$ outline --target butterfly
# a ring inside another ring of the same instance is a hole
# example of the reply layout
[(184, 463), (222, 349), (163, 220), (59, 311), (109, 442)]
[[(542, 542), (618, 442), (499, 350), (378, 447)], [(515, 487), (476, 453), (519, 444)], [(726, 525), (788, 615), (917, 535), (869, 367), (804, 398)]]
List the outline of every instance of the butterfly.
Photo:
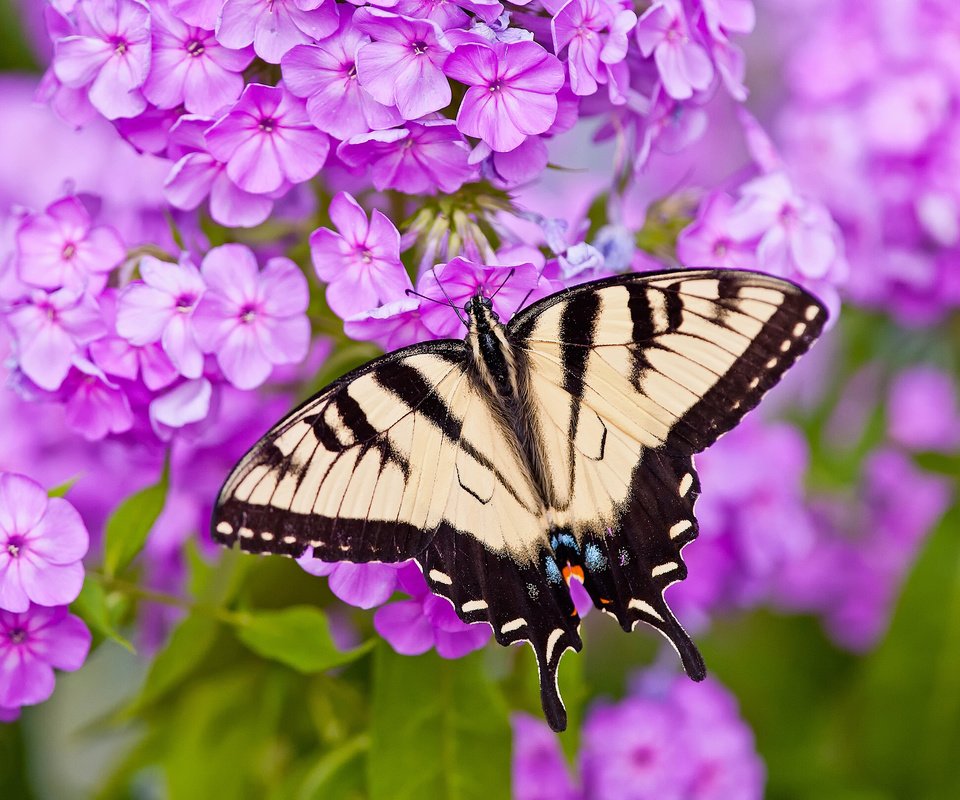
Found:
[(698, 535), (693, 506), (701, 488), (692, 458), (738, 422), (812, 344), (828, 318), (824, 306), (808, 292), (779, 278), (738, 270), (686, 269), (622, 275), (587, 283), (544, 297), (502, 325), (484, 293), (475, 294), (465, 307), (466, 339), (431, 341), (399, 349), (350, 372), (292, 411), (245, 455), (226, 480), (215, 507), (211, 533), (219, 542), (253, 552), (300, 556), (308, 549), (323, 561), (394, 562), (415, 559), (433, 592), (448, 599), (463, 622), (487, 622), (500, 645), (528, 641), (537, 656), (543, 711), (553, 730), (564, 730), (567, 716), (557, 686), (558, 665), (566, 649), (581, 650), (580, 620), (569, 591), (570, 580), (580, 580), (595, 605), (630, 632), (640, 621), (661, 632), (676, 649), (687, 674), (696, 681), (706, 676), (702, 656), (663, 599), (664, 589), (688, 574), (680, 551)]

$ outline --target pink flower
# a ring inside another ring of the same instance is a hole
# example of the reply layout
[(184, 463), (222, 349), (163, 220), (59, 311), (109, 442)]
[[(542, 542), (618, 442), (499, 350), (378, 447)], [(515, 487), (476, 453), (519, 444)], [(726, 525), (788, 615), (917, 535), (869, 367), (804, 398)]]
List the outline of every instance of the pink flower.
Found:
[(452, 48), (439, 26), (434, 21), (397, 15), (376, 8), (364, 7), (354, 15), (354, 23), (358, 30), (372, 37), (374, 41), (360, 47), (357, 56), (358, 77), (362, 86), (380, 103), (387, 106), (396, 106), (404, 119), (415, 119), (448, 106), (451, 100), (451, 90), (442, 68)]
[(477, 168), (470, 163), (470, 149), (453, 120), (440, 119), (406, 123), (404, 127), (358, 135), (340, 145), (336, 155), (350, 167), (370, 167), (370, 178), (377, 190), (392, 189), (412, 195), (456, 192), (464, 183), (477, 178)]
[(76, 6), (78, 34), (58, 39), (53, 67), (57, 79), (67, 87), (78, 88), (89, 86), (89, 99), (93, 106), (108, 119), (136, 116), (146, 108), (146, 102), (140, 90), (149, 72), (151, 41), (150, 34), (151, 12), (142, 0), (81, 0)]
[(186, 254), (177, 265), (148, 256), (140, 261), (140, 271), (143, 281), (129, 285), (119, 296), (117, 314), (117, 332), (135, 346), (142, 346), (159, 341), (173, 364), (182, 375), (189, 378), (200, 377), (203, 367), (203, 354), (197, 341), (193, 316), (198, 303), (206, 288), (202, 276)]
[(241, 189), (258, 194), (274, 192), (283, 186), (285, 181), (299, 183), (312, 178), (324, 164), (329, 148), (329, 138), (312, 125), (307, 116), (303, 101), (282, 88), (250, 83), (235, 106), (207, 131), (205, 137), (211, 155), (226, 163), (227, 176)]
[(684, 266), (703, 266), (747, 269), (755, 267), (756, 256), (754, 248), (746, 245), (734, 238), (728, 229), (727, 222), (735, 202), (726, 192), (716, 191), (707, 195), (700, 204), (696, 220), (679, 234), (677, 241), (677, 257)]
[(546, 132), (555, 120), (558, 108), (557, 93), (563, 84), (563, 69), (557, 58), (532, 41), (524, 41), (513, 44), (490, 47), (477, 44), (461, 45), (444, 65), (447, 75), (469, 86), (457, 116), (457, 125), (464, 134), (480, 138), (496, 151), (509, 151), (520, 145), (526, 137)]
[(49, 698), (54, 688), (54, 668), (70, 671), (78, 670), (86, 659), (91, 642), (90, 632), (79, 618), (69, 613), (66, 606), (47, 608), (33, 605), (23, 613), (0, 612), (0, 707), (12, 708), (40, 703)]
[(169, 0), (169, 5), (172, 12), (189, 25), (196, 26), (209, 30), (214, 30), (223, 0)]
[(691, 31), (680, 0), (658, 0), (639, 19), (636, 29), (636, 35), (642, 54), (648, 58), (652, 53), (665, 90), (672, 97), (679, 100), (690, 98), (693, 92), (706, 89), (713, 79), (714, 71), (709, 55), (703, 47), (691, 39)]
[(330, 203), (330, 216), (339, 233), (326, 228), (318, 228), (310, 237), (312, 259), (318, 277), (327, 284), (327, 301), (333, 311), (342, 318), (371, 309), (383, 302), (400, 298), (412, 285), (399, 259), (400, 236), (392, 222), (378, 210), (374, 210), (369, 218), (353, 197), (345, 192), (339, 192)]
[(89, 285), (91, 291), (98, 292), (106, 282), (106, 275), (125, 257), (126, 249), (121, 238), (114, 228), (105, 226), (92, 227), (89, 213), (77, 197), (69, 196), (53, 202), (44, 212), (27, 216), (18, 227), (16, 235), (17, 252), (16, 261), (18, 276), (26, 283), (46, 289), (56, 289), (64, 286), (74, 290), (81, 290)]
[(389, 351), (431, 338), (433, 334), (422, 323), (419, 301), (414, 297), (406, 297), (387, 302), (378, 307), (357, 313), (344, 319), (344, 330), (347, 336), (356, 340), (377, 342), (384, 350)]
[(214, 157), (207, 149), (204, 131), (210, 126), (211, 120), (191, 115), (183, 115), (170, 131), (171, 149), (186, 151), (173, 166), (164, 184), (164, 194), (170, 204), (178, 209), (193, 210), (209, 197), (210, 216), (219, 224), (230, 227), (253, 227), (265, 221), (273, 208), (273, 196), (284, 194), (290, 188), (287, 183), (268, 196), (247, 192), (237, 186), (226, 173), (226, 163)]
[[(87, 551), (89, 543), (88, 533), (78, 512), (69, 502), (61, 498), (49, 498), (41, 486), (27, 476), (0, 472), (0, 609), (11, 612), (27, 612), (32, 602), (45, 606), (65, 605), (76, 599), (83, 582), (84, 570), (81, 560)], [(0, 700), (0, 705), (10, 705)]]
[[(570, 86), (576, 95), (592, 95), (597, 91), (598, 83), (607, 84), (609, 67), (626, 59), (628, 46), (627, 35), (636, 27), (637, 17), (633, 11), (622, 9), (618, 11), (604, 0), (569, 0), (557, 13), (551, 24), (555, 52), (559, 55), (564, 48), (568, 48), (567, 64), (570, 76)], [(605, 37), (600, 35), (607, 28), (610, 33)]]
[(394, 564), (368, 563), (358, 564), (346, 562), (325, 562), (313, 557), (312, 551), (308, 550), (297, 562), (308, 573), (318, 576), (327, 576), (330, 591), (342, 601), (359, 608), (370, 609), (381, 605), (391, 598), (398, 585), (398, 571), (402, 565)]
[(484, 624), (467, 625), (458, 618), (449, 601), (431, 593), (418, 567), (414, 564), (407, 564), (399, 570), (399, 589), (411, 595), (411, 599), (388, 604), (378, 609), (374, 617), (374, 625), (378, 633), (400, 654), (409, 655), (422, 654), (433, 647), (442, 658), (458, 658), (482, 647), (489, 641), (492, 632), (489, 626)]
[(50, 294), (37, 289), (13, 307), (7, 314), (7, 322), (14, 331), (20, 368), (28, 378), (42, 388), (51, 391), (59, 388), (83, 346), (105, 334), (107, 330), (101, 318), (96, 302), (90, 295), (64, 288)]
[(337, 6), (332, 0), (226, 0), (223, 4), (216, 30), (217, 39), (226, 47), (238, 49), (252, 44), (257, 55), (267, 62), (277, 64), (285, 53), (296, 45), (323, 39), (330, 35), (338, 26)]
[(371, 41), (352, 24), (352, 18), (345, 13), (341, 18), (340, 31), (317, 45), (300, 45), (285, 54), (281, 63), (285, 86), (294, 94), (306, 99), (306, 109), (312, 123), (321, 130), (342, 140), (368, 131), (388, 128), (401, 123), (403, 119), (395, 107), (377, 102), (371, 94), (359, 84), (356, 62), (357, 50)]
[(187, 25), (161, 3), (155, 3), (152, 8), (152, 58), (150, 72), (142, 91), (150, 102), (162, 109), (173, 108), (183, 103), (188, 112), (199, 114), (213, 114), (235, 101), (239, 97), (244, 85), (242, 72), (255, 57), (251, 48), (232, 50), (219, 45), (212, 31)]
[(262, 271), (258, 267), (256, 257), (250, 249), (240, 244), (228, 244), (209, 250), (202, 263), (201, 272), (208, 289), (196, 310), (195, 319), (199, 339), (205, 351), (214, 353), (225, 376), (236, 388), (251, 389), (263, 383), (270, 375), (273, 365), (296, 363), (305, 358), (310, 340), (310, 325), (305, 313), (310, 298), (305, 276), (291, 260), (280, 257), (270, 259)]
[(134, 418), (129, 399), (121, 388), (107, 379), (106, 375), (95, 365), (84, 359), (78, 359), (73, 370), (63, 384), (61, 395), (65, 400), (65, 419), (69, 427), (89, 441), (97, 441), (112, 433), (116, 435), (132, 429)]

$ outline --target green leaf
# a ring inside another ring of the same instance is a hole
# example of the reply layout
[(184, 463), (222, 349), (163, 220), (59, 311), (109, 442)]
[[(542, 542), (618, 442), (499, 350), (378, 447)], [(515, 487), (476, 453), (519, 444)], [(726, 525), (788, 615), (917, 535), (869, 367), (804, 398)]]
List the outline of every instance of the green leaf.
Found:
[(278, 611), (264, 611), (245, 613), (238, 616), (235, 630), (238, 637), (244, 644), (260, 656), (282, 663), (302, 673), (314, 673), (351, 662), (371, 649), (372, 642), (347, 651), (341, 651), (335, 645), (331, 637), (326, 616), (320, 609), (310, 606), (296, 606)]
[(72, 605), (71, 610), (83, 619), (91, 629), (107, 638), (111, 639), (132, 653), (136, 652), (132, 644), (118, 632), (113, 621), (105, 590), (102, 585), (92, 578), (88, 577), (84, 583), (79, 595)]
[(303, 777), (299, 786), (294, 795), (294, 800), (326, 800), (333, 797), (342, 800), (354, 797), (364, 797), (364, 757), (369, 747), (369, 738), (365, 736), (358, 736), (346, 742), (337, 748), (324, 754)]
[(133, 704), (130, 712), (137, 712), (157, 702), (178, 686), (194, 671), (204, 658), (215, 640), (218, 628), (218, 622), (210, 616), (198, 614), (186, 618), (174, 631), (167, 645), (157, 656), (152, 663), (140, 695)]
[(64, 482), (48, 490), (48, 497), (63, 497), (77, 482), (82, 476), (76, 475)]
[(142, 549), (149, 533), (163, 509), (169, 485), (169, 459), (165, 464), (160, 480), (155, 484), (139, 491), (124, 500), (107, 521), (104, 548), (104, 569), (107, 576), (112, 577), (125, 568)]
[(415, 658), (397, 655), (383, 642), (376, 651), (372, 707), (371, 748), (367, 764), (370, 800), (485, 800), (510, 796), (510, 768), (511, 734), (506, 705), (498, 688), (485, 674), (481, 652), (456, 660), (445, 660), (432, 653)]

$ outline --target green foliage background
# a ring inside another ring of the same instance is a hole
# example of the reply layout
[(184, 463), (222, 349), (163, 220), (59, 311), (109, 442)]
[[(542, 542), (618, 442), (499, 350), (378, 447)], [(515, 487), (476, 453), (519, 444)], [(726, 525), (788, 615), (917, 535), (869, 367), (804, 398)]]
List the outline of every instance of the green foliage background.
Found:
[[(519, 709), (539, 715), (535, 664), (528, 650), (489, 648), (458, 661), (396, 656), (372, 631), (371, 614), (346, 609), (316, 580), (288, 561), (228, 554), (214, 567), (191, 552), (189, 598), (179, 603), (138, 588), (135, 554), (164, 500), (164, 481), (122, 506), (110, 526), (103, 568), (91, 576), (75, 607), (95, 632), (98, 647), (81, 673), (59, 676), (55, 698), (0, 729), (0, 795), (4, 800), (162, 798), (207, 800), (214, 797), (276, 800), (365, 799), (492, 800), (509, 797), (511, 736), (508, 713)], [(757, 612), (719, 622), (700, 642), (711, 672), (736, 693), (768, 768), (769, 799), (866, 800), (960, 797), (960, 510), (953, 508), (936, 528), (908, 579), (886, 639), (864, 658), (834, 648), (813, 619)], [(586, 621), (584, 654), (567, 656), (560, 675), (572, 722), (562, 741), (568, 754), (576, 753), (578, 724), (588, 701), (600, 696), (621, 696), (630, 673), (653, 660), (658, 642), (643, 632), (628, 637), (595, 614)], [(849, 313), (839, 326), (845, 355), (835, 384), (865, 360), (901, 360), (904, 352), (952, 360), (960, 349), (955, 333), (904, 340), (903, 334), (878, 318)], [(826, 412), (801, 420), (815, 453), (812, 475), (819, 486), (851, 486), (863, 455), (877, 437), (878, 424), (871, 426), (857, 449), (834, 453), (820, 436)], [(157, 599), (180, 618), (171, 640), (156, 654), (134, 653), (126, 634), (138, 604)], [(0, 71), (36, 69), (8, 0), (0, 0)], [(371, 356), (366, 347), (337, 351), (328, 367), (338, 373)], [(335, 648), (331, 629), (342, 629), (346, 616), (360, 633), (352, 649)], [(924, 465), (958, 478), (960, 460), (927, 457)], [(655, 246), (672, 230), (644, 230)]]

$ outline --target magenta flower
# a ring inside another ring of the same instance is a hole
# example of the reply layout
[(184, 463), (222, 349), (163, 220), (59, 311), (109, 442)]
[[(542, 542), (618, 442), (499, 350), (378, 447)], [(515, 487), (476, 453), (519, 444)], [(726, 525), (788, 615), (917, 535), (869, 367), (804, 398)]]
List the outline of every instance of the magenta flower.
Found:
[[(613, 6), (602, 0), (568, 0), (556, 14), (551, 23), (551, 28), (555, 53), (559, 54), (568, 47), (567, 67), (569, 71), (571, 88), (576, 95), (592, 95), (597, 91), (598, 85), (608, 83), (607, 71), (611, 65), (618, 64), (626, 58), (628, 46), (627, 36), (636, 27), (637, 17), (633, 11), (625, 9), (615, 11)], [(608, 29), (610, 35), (602, 36), (603, 31)]]
[(286, 183), (269, 196), (247, 192), (237, 186), (226, 173), (226, 163), (214, 157), (207, 149), (204, 133), (212, 120), (185, 114), (172, 128), (170, 134), (171, 149), (175, 147), (186, 151), (173, 166), (164, 184), (164, 196), (171, 205), (179, 209), (194, 210), (208, 197), (210, 214), (215, 221), (224, 226), (252, 227), (260, 224), (268, 217), (274, 205), (272, 196), (285, 193), (289, 187)]
[(47, 608), (33, 605), (22, 613), (0, 612), (0, 706), (10, 708), (40, 703), (49, 698), (54, 688), (54, 668), (67, 671), (78, 670), (86, 659), (91, 643), (91, 633), (79, 618), (69, 613), (66, 606)]
[(442, 658), (458, 658), (482, 647), (489, 641), (492, 631), (488, 624), (467, 625), (458, 618), (449, 601), (433, 594), (427, 585), (419, 568), (413, 563), (403, 566), (398, 572), (399, 588), (411, 596), (410, 600), (403, 600), (380, 607), (374, 615), (374, 625), (378, 633), (399, 653), (405, 655), (417, 655), (434, 648)]
[(65, 419), (69, 427), (89, 441), (97, 441), (111, 434), (118, 434), (131, 430), (134, 418), (129, 399), (124, 391), (114, 383), (95, 365), (83, 359), (78, 359), (61, 388), (61, 395), (65, 401)]
[(760, 176), (741, 187), (741, 198), (730, 212), (727, 221), (727, 228), (733, 237), (742, 242), (759, 240), (757, 247), (758, 262), (761, 268), (774, 274), (788, 277), (795, 274), (812, 279), (822, 279), (832, 271), (839, 271), (841, 256), (839, 232), (826, 209), (818, 204), (805, 201), (798, 196), (791, 183), (783, 172)]
[(960, 444), (960, 416), (956, 384), (949, 373), (928, 365), (918, 365), (906, 369), (897, 375), (891, 387), (887, 407), (888, 430), (893, 440), (912, 450), (952, 451)]
[(99, 291), (106, 282), (106, 274), (119, 264), (126, 254), (126, 249), (120, 236), (114, 228), (106, 226), (92, 227), (90, 215), (77, 197), (69, 196), (53, 202), (44, 212), (26, 216), (16, 231), (16, 264), (18, 276), (26, 283), (46, 289), (65, 287), (74, 290), (81, 290), (88, 286), (93, 293)]
[(412, 286), (399, 257), (400, 235), (393, 223), (378, 210), (374, 210), (369, 218), (353, 197), (345, 192), (339, 192), (331, 202), (329, 209), (330, 216), (339, 233), (322, 227), (313, 232), (310, 241), (312, 259), (317, 276), (327, 284), (327, 301), (333, 311), (342, 318), (371, 309), (383, 302), (400, 298)]
[(371, 41), (352, 24), (352, 18), (344, 13), (339, 31), (319, 44), (297, 46), (284, 55), (281, 64), (284, 82), (290, 92), (305, 99), (307, 112), (312, 123), (321, 130), (342, 140), (373, 130), (389, 128), (401, 123), (403, 119), (395, 107), (378, 103), (369, 92), (359, 84), (356, 62), (357, 50)]
[[(81, 516), (69, 502), (61, 498), (48, 498), (47, 493), (40, 485), (26, 476), (0, 472), (0, 609), (10, 612), (26, 612), (32, 602), (45, 606), (65, 605), (75, 600), (82, 586), (84, 574), (82, 559), (87, 551), (90, 540)], [(0, 705), (10, 705), (0, 700)]]
[(442, 68), (452, 49), (440, 27), (431, 20), (408, 17), (365, 6), (354, 14), (354, 23), (359, 31), (372, 37), (373, 42), (361, 46), (357, 54), (357, 67), (360, 84), (380, 103), (387, 106), (396, 106), (404, 119), (415, 119), (445, 107), (451, 102), (451, 90)]
[(358, 135), (342, 143), (336, 152), (339, 158), (350, 167), (359, 168), (370, 167), (370, 180), (378, 190), (391, 189), (412, 195), (456, 192), (465, 182), (477, 179), (477, 168), (470, 163), (470, 149), (452, 120), (439, 119), (406, 123), (404, 127)]
[(209, 250), (202, 263), (200, 271), (208, 288), (196, 310), (194, 318), (199, 340), (204, 350), (215, 354), (223, 373), (232, 384), (241, 389), (254, 389), (268, 378), (274, 365), (296, 363), (305, 358), (310, 340), (310, 325), (305, 313), (309, 301), (307, 279), (292, 261), (281, 257), (271, 258), (261, 272), (253, 252), (241, 244), (228, 244)]
[(211, 30), (188, 25), (158, 2), (152, 8), (152, 57), (149, 75), (143, 87), (144, 96), (158, 108), (167, 109), (183, 104), (189, 112), (197, 114), (215, 114), (238, 99), (244, 86), (242, 72), (255, 57), (251, 48), (232, 50), (220, 45)]
[(436, 337), (447, 338), (462, 335), (463, 326), (456, 313), (446, 303), (445, 296), (461, 309), (479, 290), (489, 297), (495, 295), (494, 308), (502, 320), (508, 320), (520, 307), (526, 297), (529, 303), (545, 295), (538, 270), (530, 262), (513, 266), (491, 266), (479, 265), (459, 257), (445, 264), (424, 272), (418, 283), (418, 290), (427, 297), (436, 298), (440, 303), (425, 303), (420, 310), (425, 325)]
[(275, 64), (280, 63), (282, 56), (294, 46), (326, 38), (338, 28), (338, 17), (336, 5), (332, 0), (224, 0), (215, 32), (220, 43), (229, 48), (240, 49), (252, 44), (257, 55), (265, 61)]
[(583, 800), (582, 794), (576, 789), (557, 734), (543, 720), (521, 713), (511, 715), (511, 725), (513, 730), (512, 775), (512, 797), (516, 800)]
[(301, 567), (312, 575), (328, 577), (328, 584), (332, 593), (342, 601), (359, 608), (370, 609), (381, 605), (391, 598), (397, 587), (400, 565), (373, 563), (357, 564), (346, 562), (328, 563), (313, 557), (312, 551), (308, 550), (298, 561)]
[(344, 319), (344, 332), (352, 339), (364, 341), (375, 341), (387, 352), (407, 345), (433, 338), (433, 334), (423, 325), (419, 301), (414, 297), (405, 297), (400, 299), (389, 301), (378, 307), (357, 313)]
[(684, 266), (705, 266), (747, 269), (754, 268), (756, 259), (755, 249), (734, 238), (726, 226), (735, 203), (734, 199), (721, 190), (709, 194), (701, 201), (696, 220), (679, 234), (677, 241), (677, 257)]
[(457, 116), (457, 125), (464, 134), (480, 138), (496, 151), (509, 151), (520, 145), (527, 136), (539, 134), (548, 130), (557, 116), (558, 104), (556, 95), (563, 84), (563, 69), (558, 59), (533, 41), (523, 41), (514, 44), (490, 46), (471, 44), (459, 46), (444, 67), (447, 75), (469, 86)]
[(149, 72), (151, 43), (150, 30), (151, 19), (149, 7), (140, 0), (81, 0), (75, 7), (78, 33), (57, 40), (53, 69), (58, 80), (67, 87), (78, 88), (89, 86), (89, 99), (93, 106), (108, 119), (136, 116), (146, 108), (146, 102), (140, 90)]
[(169, 5), (172, 12), (189, 25), (211, 30), (215, 28), (218, 16), (224, 0), (169, 0)]
[(69, 372), (70, 367), (85, 345), (105, 334), (107, 330), (101, 318), (96, 302), (90, 295), (64, 288), (48, 294), (40, 290), (35, 290), (10, 310), (6, 318), (15, 335), (19, 365), (24, 374), (41, 388), (52, 391), (60, 387)]
[(666, 93), (678, 100), (690, 98), (694, 92), (706, 89), (713, 79), (714, 71), (709, 55), (700, 44), (692, 40), (690, 27), (680, 0), (657, 0), (639, 19), (636, 29), (636, 37), (642, 53), (646, 57), (653, 55)]
[(117, 332), (135, 346), (141, 346), (160, 341), (165, 352), (180, 374), (190, 378), (199, 378), (203, 369), (203, 354), (197, 341), (193, 314), (206, 288), (202, 276), (186, 254), (177, 265), (148, 256), (142, 259), (139, 268), (143, 281), (129, 285), (119, 296), (117, 311)]
[(226, 163), (226, 173), (237, 186), (245, 191), (259, 194), (274, 192), (283, 186), (284, 182), (299, 183), (312, 178), (324, 164), (329, 148), (328, 136), (312, 126), (307, 116), (303, 101), (281, 88), (249, 83), (235, 106), (206, 132), (205, 137), (211, 155)]
[(148, 414), (152, 429), (162, 441), (169, 441), (176, 430), (201, 421), (208, 417), (213, 396), (213, 385), (206, 377), (183, 382), (155, 398), (149, 404)]

